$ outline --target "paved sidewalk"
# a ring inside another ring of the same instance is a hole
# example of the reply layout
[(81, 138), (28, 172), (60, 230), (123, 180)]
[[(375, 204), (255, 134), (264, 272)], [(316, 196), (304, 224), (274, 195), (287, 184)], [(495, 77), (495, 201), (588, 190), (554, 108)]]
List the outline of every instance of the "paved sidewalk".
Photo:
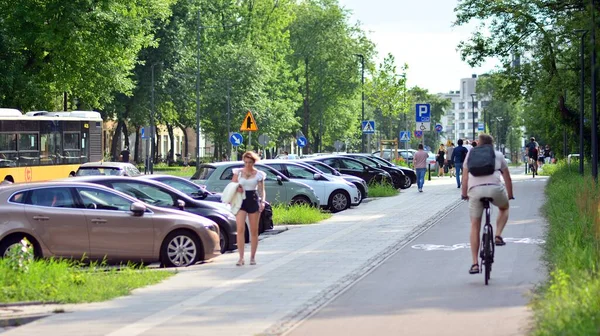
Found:
[(424, 193), (418, 193), (416, 187), (404, 190), (399, 196), (372, 201), (335, 215), (322, 223), (293, 229), (260, 241), (256, 266), (236, 267), (237, 253), (225, 254), (208, 263), (187, 268), (174, 277), (158, 285), (134, 291), (133, 295), (102, 303), (63, 306), (67, 313), (54, 315), (5, 332), (2, 336), (23, 335), (148, 335), (239, 335), (280, 334), (293, 326), (382, 262), (388, 256), (404, 246), (459, 204), (460, 195), (455, 183), (448, 177), (426, 183)]

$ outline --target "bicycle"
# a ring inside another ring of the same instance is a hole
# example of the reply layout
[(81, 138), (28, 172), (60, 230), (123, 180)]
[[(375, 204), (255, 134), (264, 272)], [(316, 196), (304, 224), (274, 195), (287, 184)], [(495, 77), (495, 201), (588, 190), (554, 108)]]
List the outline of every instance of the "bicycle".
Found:
[(480, 249), (481, 264), (484, 269), (485, 285), (488, 285), (494, 260), (495, 245), (494, 241), (493, 228), (491, 224), (491, 211), (490, 204), (493, 200), (492, 198), (484, 197), (479, 200), (483, 203), (485, 214), (485, 221)]
[(537, 174), (537, 169), (538, 165), (537, 164), (537, 160), (531, 157), (529, 159), (529, 163), (531, 168), (533, 179)]

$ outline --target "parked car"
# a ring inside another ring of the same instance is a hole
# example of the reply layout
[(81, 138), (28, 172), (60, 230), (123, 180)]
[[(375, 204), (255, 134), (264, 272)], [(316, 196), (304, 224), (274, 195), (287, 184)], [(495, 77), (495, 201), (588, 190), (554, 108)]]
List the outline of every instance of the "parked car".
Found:
[(312, 187), (320, 199), (324, 200), (320, 206), (333, 212), (338, 212), (350, 208), (350, 205), (359, 205), (359, 194), (355, 185), (340, 178), (329, 176), (329, 177), (316, 169), (294, 161), (282, 160), (266, 160), (261, 163), (277, 170), (293, 181), (304, 183)]
[(392, 185), (397, 189), (404, 189), (409, 188), (411, 184), (410, 179), (407, 179), (403, 171), (395, 166), (391, 167), (378, 163), (371, 155), (365, 154), (345, 154), (342, 156), (350, 157), (360, 161), (365, 164), (375, 168), (381, 169), (389, 173), (392, 179)]
[[(267, 201), (271, 204), (306, 204), (316, 207), (320, 207), (321, 202), (315, 193), (314, 189), (305, 184), (292, 181), (284, 175), (276, 170), (261, 163), (256, 163), (255, 167), (266, 174), (266, 178), (264, 183), (265, 187)], [(222, 192), (227, 185), (232, 180), (233, 174), (233, 169), (238, 169), (243, 167), (243, 161), (218, 162), (207, 164), (202, 164), (199, 169), (191, 178), (191, 180), (203, 186), (208, 190), (214, 192)]]
[(166, 267), (181, 267), (193, 265), (197, 262), (213, 258), (220, 254), (219, 237), (219, 227), (214, 221), (195, 215), (145, 204), (128, 195), (101, 185), (71, 181), (53, 181), (0, 186), (0, 208), (3, 215), (0, 218), (0, 256), (5, 256), (8, 250), (26, 238), (32, 243), (35, 257), (55, 257), (80, 259), (85, 256), (93, 260), (105, 259), (110, 262), (133, 261), (154, 262), (159, 261)]
[[(414, 155), (415, 150), (409, 149), (398, 149), (396, 158), (397, 157), (402, 157), (407, 164), (412, 165), (413, 161)], [(392, 160), (392, 156), (391, 154), (393, 153), (391, 149), (384, 149), (384, 151), (376, 151), (372, 153), (372, 156), (375, 156), (390, 161)]]
[(346, 174), (362, 178), (369, 184), (376, 183), (391, 183), (392, 181), (390, 174), (383, 170), (365, 164), (353, 158), (341, 156), (332, 155), (330, 156), (321, 156), (310, 158), (313, 160), (324, 163), (334, 168), (343, 174)]
[(212, 202), (196, 200), (184, 193), (161, 182), (152, 180), (129, 177), (95, 176), (84, 176), (71, 178), (74, 181), (99, 184), (124, 193), (148, 204), (163, 208), (176, 209), (195, 214), (211, 220), (219, 225), (219, 231), (220, 249), (221, 253), (237, 249), (237, 234), (236, 221), (235, 217), (227, 207), (223, 204)]
[(404, 182), (406, 183), (405, 187), (409, 189), (411, 185), (416, 183), (417, 181), (416, 171), (410, 168), (403, 166), (397, 165), (389, 161), (376, 156), (365, 154), (376, 161), (380, 164), (384, 166), (393, 167), (395, 167), (401, 170), (404, 174), (406, 179), (408, 179)]
[(131, 163), (119, 162), (104, 162), (91, 162), (80, 165), (75, 175), (76, 176), (104, 175), (117, 176), (137, 176), (142, 175), (140, 171)]
[(189, 179), (177, 176), (161, 174), (152, 174), (150, 175), (144, 175), (138, 176), (138, 178), (158, 181), (168, 185), (180, 191), (197, 200), (201, 200), (217, 202), (221, 202), (221, 193), (212, 192), (208, 190), (204, 187), (189, 180)]
[(300, 163), (305, 163), (327, 174), (340, 177), (356, 186), (359, 193), (360, 203), (364, 199), (368, 197), (368, 185), (364, 179), (352, 175), (339, 173), (339, 171), (323, 162), (316, 161), (311, 158), (299, 160)]
[[(142, 175), (136, 178), (158, 181), (170, 186), (173, 188), (178, 190), (197, 200), (221, 203), (221, 193), (217, 193), (209, 191), (203, 186), (195, 183), (188, 179), (181, 177), (169, 175), (154, 174), (152, 175)], [(273, 211), (270, 203), (265, 200), (265, 207), (259, 218), (259, 235), (266, 231), (273, 228), (273, 224), (272, 215)], [(246, 243), (249, 242), (248, 230), (246, 230)]]

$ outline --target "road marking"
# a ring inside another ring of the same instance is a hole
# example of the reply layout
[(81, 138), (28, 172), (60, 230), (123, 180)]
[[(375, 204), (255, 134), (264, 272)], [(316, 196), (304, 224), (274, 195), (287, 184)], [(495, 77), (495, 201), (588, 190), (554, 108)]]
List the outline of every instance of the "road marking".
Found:
[[(413, 249), (416, 249), (428, 251), (452, 251), (461, 249), (466, 248), (470, 248), (470, 243), (459, 243), (461, 244), (447, 245), (423, 244), (417, 244), (412, 246)], [(529, 238), (502, 238), (507, 243), (527, 244), (538, 245), (545, 244), (545, 240), (541, 239)]]

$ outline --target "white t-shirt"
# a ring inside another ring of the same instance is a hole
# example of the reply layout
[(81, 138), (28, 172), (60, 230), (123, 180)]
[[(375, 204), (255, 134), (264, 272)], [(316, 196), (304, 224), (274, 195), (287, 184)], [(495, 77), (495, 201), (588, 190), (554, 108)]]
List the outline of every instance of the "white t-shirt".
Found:
[(469, 144), (464, 145), (462, 146), (465, 147), (469, 152), (473, 147), (473, 146)]
[[(500, 185), (503, 184), (503, 180), (502, 175), (500, 171), (502, 169), (507, 169), (508, 167), (504, 157), (502, 153), (498, 151), (495, 151), (496, 156), (495, 165), (495, 170), (493, 174), (484, 176), (474, 176), (469, 172), (468, 185), (469, 189), (473, 187), (485, 184), (496, 184)], [(467, 163), (471, 152), (469, 152), (466, 157), (463, 164), (463, 169), (467, 169), (468, 167)]]

